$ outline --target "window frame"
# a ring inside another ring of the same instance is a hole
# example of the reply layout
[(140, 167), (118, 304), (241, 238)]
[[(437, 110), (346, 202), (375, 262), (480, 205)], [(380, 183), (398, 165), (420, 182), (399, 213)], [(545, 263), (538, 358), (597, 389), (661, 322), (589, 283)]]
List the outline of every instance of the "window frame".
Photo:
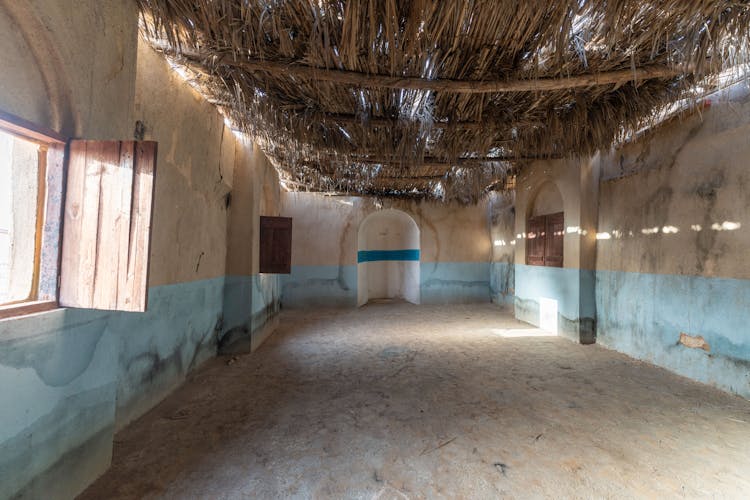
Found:
[[(556, 224), (564, 228), (564, 212), (558, 212), (528, 217), (526, 223), (526, 238), (525, 261), (526, 265), (544, 267), (553, 267), (560, 268), (564, 267), (564, 229), (560, 231), (560, 234), (556, 234), (552, 226)], [(551, 255), (550, 252), (554, 238), (560, 238), (560, 255)], [(538, 245), (541, 249), (541, 255), (532, 251)]]
[[(0, 305), (0, 320), (51, 310), (59, 308), (59, 260), (61, 255), (62, 209), (64, 205), (65, 150), (68, 138), (54, 131), (30, 122), (12, 114), (0, 110), (0, 130), (23, 140), (29, 141), (39, 145), (37, 182), (37, 210), (35, 240), (34, 265), (31, 287), (28, 298)], [(62, 185), (60, 212), (58, 216), (57, 239), (55, 251), (58, 263), (57, 270), (58, 278), (55, 286), (54, 297), (50, 299), (40, 299), (40, 279), (42, 268), (43, 239), (46, 222), (49, 214), (47, 210), (48, 202), (51, 193), (48, 187), (49, 158), (53, 151), (59, 151), (63, 156), (59, 159), (62, 163)]]

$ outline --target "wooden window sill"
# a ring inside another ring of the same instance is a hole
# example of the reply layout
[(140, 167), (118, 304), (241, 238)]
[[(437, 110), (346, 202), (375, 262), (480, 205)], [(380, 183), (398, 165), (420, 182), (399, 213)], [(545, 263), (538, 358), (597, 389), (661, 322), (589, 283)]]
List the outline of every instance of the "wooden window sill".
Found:
[(48, 311), (59, 308), (57, 301), (32, 301), (15, 304), (0, 306), (0, 320), (33, 314)]

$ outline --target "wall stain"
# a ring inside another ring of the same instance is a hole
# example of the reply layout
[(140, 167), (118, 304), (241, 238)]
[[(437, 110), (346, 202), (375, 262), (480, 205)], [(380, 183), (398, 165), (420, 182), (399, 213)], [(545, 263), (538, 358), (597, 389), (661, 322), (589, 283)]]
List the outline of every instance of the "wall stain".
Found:
[(136, 379), (138, 385), (151, 384), (163, 374), (172, 371), (176, 373), (184, 373), (181, 353), (178, 347), (170, 355), (163, 357), (159, 354), (155, 352), (148, 352), (142, 353), (130, 359), (126, 365), (126, 380)]
[[(113, 413), (112, 401), (114, 388), (105, 386), (72, 395), (60, 400), (49, 412), (38, 419), (22, 432), (0, 444), (3, 457), (13, 457), (1, 464), (3, 472), (8, 474), (0, 484), (0, 498), (47, 498), (52, 490), (60, 497), (73, 497), (82, 487), (76, 480), (82, 464), (99, 469), (97, 473), (103, 473), (107, 464), (101, 460), (109, 458), (114, 430), (112, 423)], [(44, 469), (31, 474), (31, 464), (46, 465)], [(61, 426), (63, 431), (50, 434), (49, 429)], [(78, 443), (81, 436), (85, 437), (85, 441), (71, 448), (71, 443)], [(33, 446), (29, 446), (30, 435), (34, 437)], [(57, 452), (61, 449), (66, 451), (61, 454)]]
[(436, 271), (440, 260), (441, 246), (439, 235), (436, 227), (424, 214), (421, 206), (417, 204), (412, 208), (412, 212), (417, 216), (417, 223), (420, 230), (420, 246), (423, 246), (421, 242), (424, 241), (423, 231), (423, 227), (427, 227), (434, 235), (434, 244), (435, 252), (433, 266), (433, 272)]
[(709, 178), (695, 186), (693, 193), (700, 198), (702, 202), (704, 215), (702, 223), (702, 230), (696, 232), (696, 269), (698, 273), (702, 273), (706, 269), (707, 265), (712, 258), (719, 258), (720, 254), (712, 256), (717, 236), (717, 231), (712, 230), (711, 226), (714, 221), (714, 217), (713, 213), (716, 205), (719, 190), (725, 183), (725, 176), (723, 171), (714, 169), (711, 173)]
[[(650, 237), (661, 238), (663, 234), (661, 230), (668, 224), (669, 218), (669, 209), (674, 192), (672, 188), (668, 186), (662, 185), (644, 202), (644, 217), (647, 227), (656, 229), (657, 233)], [(649, 272), (657, 272), (659, 265), (659, 256), (650, 250), (653, 245), (649, 245), (649, 249), (644, 251), (641, 257), (641, 270)]]
[(430, 287), (453, 286), (464, 287), (462, 288), (471, 287), (489, 287), (489, 281), (472, 281), (452, 280), (444, 279), (432, 278), (427, 280), (422, 283), (422, 287)]
[[(558, 332), (584, 345), (588, 345), (596, 343), (596, 338), (597, 322), (595, 318), (588, 317), (576, 318), (570, 318), (558, 312), (557, 323)], [(538, 320), (540, 311), (539, 305), (538, 301), (531, 299), (523, 299), (516, 296), (514, 301), (516, 316), (519, 319), (533, 324)]]
[(50, 387), (64, 387), (86, 371), (92, 361), (97, 347), (106, 330), (107, 320), (100, 318), (74, 325), (66, 325), (62, 331), (56, 331), (43, 338), (20, 339), (2, 343), (0, 350), (0, 364), (18, 369), (32, 368), (43, 382)]
[(353, 223), (354, 213), (349, 213), (346, 218), (346, 221), (339, 240), (339, 249), (338, 270), (336, 280), (338, 286), (341, 290), (350, 291), (350, 289), (344, 277), (344, 271), (345, 265), (344, 260), (346, 253), (346, 237)]
[(249, 325), (242, 325), (231, 329), (222, 335), (217, 344), (217, 355), (225, 355), (236, 354), (242, 352), (250, 352), (251, 348), (251, 335)]

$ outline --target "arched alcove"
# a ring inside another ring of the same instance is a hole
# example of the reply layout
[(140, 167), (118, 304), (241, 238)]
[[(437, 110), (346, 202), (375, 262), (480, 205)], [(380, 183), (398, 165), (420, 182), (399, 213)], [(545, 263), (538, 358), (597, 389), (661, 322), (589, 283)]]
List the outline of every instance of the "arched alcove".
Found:
[(545, 182), (538, 189), (527, 209), (526, 232), (526, 265), (557, 267), (563, 267), (564, 236), (565, 232), (562, 194), (552, 182)]
[[(532, 266), (555, 267), (564, 267), (564, 238), (565, 232), (563, 199), (560, 191), (552, 181), (547, 181), (540, 185), (531, 199), (527, 209), (526, 232), (526, 264)], [(539, 309), (538, 325), (543, 329), (556, 334), (558, 330), (559, 297), (555, 294), (550, 294), (549, 289), (541, 293), (537, 298)]]
[(403, 299), (417, 305), (420, 301), (420, 233), (416, 222), (406, 213), (392, 208), (375, 212), (367, 217), (360, 225), (358, 233), (358, 305), (361, 306), (374, 299)]
[(552, 181), (548, 181), (540, 186), (529, 207), (529, 211), (528, 216), (532, 217), (556, 213), (563, 212), (563, 198), (557, 186)]
[(67, 135), (80, 135), (80, 116), (75, 113), (79, 111), (74, 98), (74, 87), (69, 76), (70, 61), (61, 56), (60, 48), (46, 22), (46, 17), (33, 2), (0, 1), (0, 43), (4, 48), (4, 74), (0, 75), (0, 87), (4, 92), (3, 111), (15, 114), (31, 121)]

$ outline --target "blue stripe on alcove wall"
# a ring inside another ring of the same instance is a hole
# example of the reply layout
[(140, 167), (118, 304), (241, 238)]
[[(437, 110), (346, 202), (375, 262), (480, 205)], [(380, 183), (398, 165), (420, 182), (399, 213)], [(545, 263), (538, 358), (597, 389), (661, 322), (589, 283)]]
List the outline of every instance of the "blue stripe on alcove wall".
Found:
[(420, 257), (420, 249), (404, 249), (402, 250), (366, 250), (358, 252), (358, 263), (381, 261), (419, 261)]

